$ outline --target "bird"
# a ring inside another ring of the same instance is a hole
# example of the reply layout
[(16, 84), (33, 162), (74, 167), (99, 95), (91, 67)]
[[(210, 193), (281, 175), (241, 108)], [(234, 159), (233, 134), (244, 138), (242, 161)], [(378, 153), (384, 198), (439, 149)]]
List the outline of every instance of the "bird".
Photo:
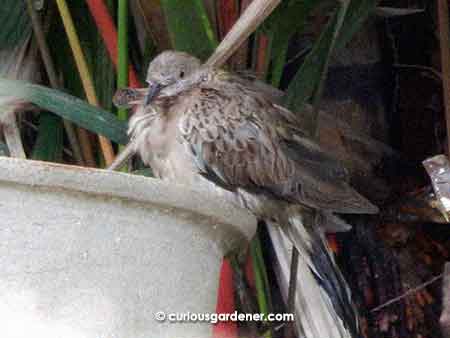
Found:
[(351, 226), (340, 218), (338, 214), (375, 214), (379, 209), (350, 186), (348, 172), (339, 161), (309, 138), (293, 112), (273, 102), (250, 81), (221, 68), (203, 67), (198, 59), (187, 53), (169, 50), (156, 56), (149, 65), (146, 79), (149, 87), (141, 89), (123, 89), (114, 96), (114, 103), (118, 106), (137, 106), (136, 110), (129, 122), (130, 150), (139, 154), (144, 164), (149, 165), (156, 177), (213, 191), (236, 205), (247, 209), (260, 220), (279, 226), (290, 240), (316, 280), (328, 296), (338, 315), (356, 336), (358, 331), (356, 311), (351, 300), (350, 292), (344, 278), (337, 267), (326, 241), (325, 232), (347, 231)]

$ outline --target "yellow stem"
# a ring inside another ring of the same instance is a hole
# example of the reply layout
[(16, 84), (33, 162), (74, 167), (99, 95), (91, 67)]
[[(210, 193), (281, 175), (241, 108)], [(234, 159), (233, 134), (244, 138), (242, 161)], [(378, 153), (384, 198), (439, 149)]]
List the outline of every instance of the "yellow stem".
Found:
[[(99, 106), (99, 104), (91, 74), (81, 47), (80, 41), (75, 28), (72, 17), (65, 0), (56, 0), (58, 8), (74, 57), (86, 96), (89, 103), (95, 106)], [(99, 135), (100, 146), (107, 166), (110, 165), (114, 159), (114, 152), (110, 141), (106, 138)]]

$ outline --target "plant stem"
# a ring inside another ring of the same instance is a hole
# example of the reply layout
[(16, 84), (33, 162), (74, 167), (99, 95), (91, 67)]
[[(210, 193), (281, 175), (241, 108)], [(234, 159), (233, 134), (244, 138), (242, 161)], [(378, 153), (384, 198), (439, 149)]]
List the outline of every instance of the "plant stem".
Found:
[(449, 34), (449, 20), (448, 18), (449, 12), (447, 0), (438, 0), (439, 33), (440, 41), (442, 77), (443, 81), (444, 102), (446, 119), (447, 134), (448, 146), (448, 154), (450, 151), (450, 83), (450, 57)]
[(281, 0), (254, 0), (241, 15), (238, 20), (227, 34), (206, 63), (207, 66), (221, 67), (241, 45), (256, 29), (266, 17), (270, 15), (273, 11), (281, 2)]
[(311, 120), (311, 134), (313, 137), (317, 137), (319, 108), (318, 105), (322, 97), (323, 90), (329, 66), (330, 58), (335, 46), (337, 40), (342, 28), (347, 12), (350, 0), (340, 0), (340, 6), (337, 13), (336, 23), (334, 29), (332, 39), (328, 48), (328, 54), (325, 60), (315, 92), (312, 99), (313, 113)]
[[(86, 0), (88, 6), (91, 14), (95, 21), (98, 29), (101, 35), (108, 52), (110, 58), (113, 64), (117, 67), (118, 65), (118, 33), (114, 22), (104, 0)], [(128, 70), (128, 81), (131, 87), (136, 88), (142, 87), (135, 70), (130, 64)]]
[[(117, 81), (117, 85), (118, 89), (124, 88), (128, 86), (128, 19), (128, 0), (118, 0), (118, 64)], [(118, 116), (120, 120), (127, 120), (127, 109), (118, 109)]]
[[(290, 270), (289, 284), (287, 304), (287, 312), (295, 314), (295, 305), (296, 291), (297, 281), (299, 252), (295, 246), (293, 246), (292, 251)], [(285, 332), (285, 337), (290, 338), (295, 337), (295, 321), (293, 321), (287, 325)]]
[[(55, 66), (51, 57), (50, 51), (47, 43), (41, 21), (33, 7), (32, 0), (27, 0), (27, 8), (31, 21), (34, 33), (41, 55), (51, 86), (56, 89), (61, 88), (57, 75)], [(80, 146), (78, 142), (74, 126), (66, 120), (63, 120), (65, 130), (76, 162), (80, 165), (84, 165), (84, 161), (82, 155)]]
[[(73, 20), (66, 2), (65, 0), (56, 0), (57, 4), (69, 42), (71, 48), (74, 55), (75, 60), (81, 79), (83, 87), (89, 103), (95, 106), (99, 106), (98, 100), (90, 72), (88, 68), (86, 60), (81, 47), (80, 41), (75, 28)], [(110, 141), (104, 137), (99, 135), (100, 146), (107, 165), (110, 165), (114, 159), (114, 152)]]
[[(260, 240), (258, 234), (251, 242), (250, 247), (251, 251), (250, 252), (252, 260), (255, 282), (255, 286), (256, 290), (259, 309), (260, 313), (268, 314), (271, 312), (270, 305), (270, 291), (267, 274), (263, 257), (262, 252)], [(264, 338), (271, 338), (272, 335), (270, 330), (264, 334)]]

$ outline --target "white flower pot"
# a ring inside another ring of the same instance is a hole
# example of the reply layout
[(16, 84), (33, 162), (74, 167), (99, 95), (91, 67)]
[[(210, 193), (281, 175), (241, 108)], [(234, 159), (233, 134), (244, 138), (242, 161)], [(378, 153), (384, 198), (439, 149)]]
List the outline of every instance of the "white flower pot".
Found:
[(207, 313), (215, 311), (220, 264), (225, 253), (242, 247), (255, 234), (256, 222), (252, 216), (213, 195), (153, 179), (112, 172), (2, 157), (0, 161), (0, 314), (0, 337), (5, 338), (151, 338), (201, 338), (211, 336), (211, 325), (204, 323), (160, 323), (154, 319), (158, 310), (167, 313)]

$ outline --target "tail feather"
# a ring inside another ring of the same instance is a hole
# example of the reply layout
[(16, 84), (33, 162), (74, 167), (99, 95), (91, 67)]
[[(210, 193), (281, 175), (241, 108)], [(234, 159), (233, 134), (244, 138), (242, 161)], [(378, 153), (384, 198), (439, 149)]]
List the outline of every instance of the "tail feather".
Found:
[(351, 230), (352, 226), (346, 222), (341, 218), (330, 212), (321, 212), (317, 217), (321, 217), (316, 221), (321, 224), (321, 226), (326, 233), (330, 233), (347, 232)]
[[(322, 217), (317, 219), (312, 212), (304, 211), (300, 212), (294, 208), (287, 210), (286, 225), (282, 227), (284, 234), (299, 252), (300, 264), (303, 270), (298, 272), (297, 297), (303, 309), (303, 313), (299, 319), (301, 326), (309, 326), (311, 335), (304, 335), (308, 337), (321, 337), (313, 332), (321, 329), (307, 321), (316, 321), (318, 316), (325, 318), (339, 319), (342, 325), (334, 324), (334, 335), (326, 338), (343, 337), (359, 337), (358, 320), (357, 314), (351, 299), (350, 291), (346, 282), (335, 262), (327, 243), (323, 232), (316, 222), (328, 219)], [(313, 298), (321, 298), (321, 307), (314, 303)], [(307, 278), (311, 284), (309, 292), (305, 283)], [(302, 306), (302, 301), (310, 306)], [(308, 316), (307, 311), (314, 312)], [(315, 296), (310, 290), (315, 290)]]

